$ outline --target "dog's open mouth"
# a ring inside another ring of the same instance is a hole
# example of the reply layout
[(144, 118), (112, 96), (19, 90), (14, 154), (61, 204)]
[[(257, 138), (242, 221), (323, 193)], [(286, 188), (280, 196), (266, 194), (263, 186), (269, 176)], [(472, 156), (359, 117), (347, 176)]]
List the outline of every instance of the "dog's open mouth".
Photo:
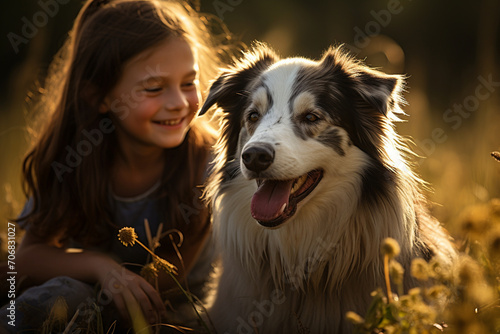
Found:
[(314, 170), (295, 179), (287, 180), (283, 180), (257, 179), (258, 189), (253, 196), (251, 204), (251, 211), (252, 217), (258, 221), (262, 226), (270, 228), (277, 227), (283, 223), (295, 214), (297, 208), (297, 204), (309, 195), (319, 183), (323, 176), (323, 170)]

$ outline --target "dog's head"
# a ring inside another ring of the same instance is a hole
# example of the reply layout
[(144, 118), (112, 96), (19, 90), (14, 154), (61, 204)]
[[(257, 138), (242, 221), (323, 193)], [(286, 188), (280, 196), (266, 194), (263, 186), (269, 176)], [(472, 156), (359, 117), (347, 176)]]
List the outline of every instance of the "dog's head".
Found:
[(219, 143), (224, 149), (220, 151), (224, 178), (231, 178), (240, 171), (246, 179), (256, 179), (258, 188), (253, 197), (251, 207), (252, 216), (264, 227), (277, 227), (296, 214), (298, 202), (305, 202), (326, 176), (341, 178), (343, 173), (358, 173), (354, 165), (358, 167), (371, 163), (390, 170), (391, 166), (384, 148), (389, 140), (388, 135), (392, 130), (392, 120), (401, 98), (402, 80), (399, 76), (387, 75), (364, 66), (336, 48), (329, 49), (318, 62), (300, 58), (280, 59), (273, 51), (260, 43), (231, 68), (224, 71), (213, 84), (200, 113), (204, 113), (216, 104), (223, 114), (223, 129)]

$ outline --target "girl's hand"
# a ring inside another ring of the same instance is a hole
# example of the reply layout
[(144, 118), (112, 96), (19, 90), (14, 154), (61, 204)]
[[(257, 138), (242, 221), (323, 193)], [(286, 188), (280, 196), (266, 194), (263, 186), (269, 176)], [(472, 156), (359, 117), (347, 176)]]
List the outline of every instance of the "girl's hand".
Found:
[(152, 285), (140, 276), (130, 271), (113, 261), (113, 265), (109, 265), (103, 266), (98, 275), (99, 282), (102, 288), (101, 294), (105, 295), (106, 299), (112, 299), (121, 317), (130, 324), (133, 317), (130, 313), (134, 308), (134, 304), (138, 304), (146, 320), (151, 324), (156, 324), (161, 322), (161, 317), (166, 318), (166, 309), (164, 304), (161, 299), (159, 294)]

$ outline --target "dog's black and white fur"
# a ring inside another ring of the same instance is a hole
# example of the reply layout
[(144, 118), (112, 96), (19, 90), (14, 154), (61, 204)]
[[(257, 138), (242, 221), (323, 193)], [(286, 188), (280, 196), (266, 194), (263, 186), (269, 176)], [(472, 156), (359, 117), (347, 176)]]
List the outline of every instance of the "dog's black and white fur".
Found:
[[(231, 68), (224, 71), (212, 85), (201, 114), (216, 104), (221, 114), (222, 127), (213, 174), (206, 192), (213, 206), (215, 235), (221, 248), (223, 271), (210, 315), (219, 333), (296, 333), (302, 329), (314, 333), (350, 333), (350, 326), (345, 319), (346, 311), (355, 311), (363, 315), (370, 302), (370, 292), (384, 285), (380, 249), (382, 241), (389, 236), (396, 239), (402, 248), (398, 259), (407, 269), (412, 258), (437, 256), (443, 263), (451, 264), (455, 252), (446, 233), (427, 213), (424, 199), (419, 189), (421, 181), (410, 169), (404, 157), (409, 153), (392, 126), (401, 112), (403, 77), (394, 75), (387, 75), (364, 66), (336, 48), (329, 49), (319, 62), (301, 58), (281, 59), (265, 45), (258, 44)], [(405, 274), (405, 287), (415, 284), (409, 274)]]

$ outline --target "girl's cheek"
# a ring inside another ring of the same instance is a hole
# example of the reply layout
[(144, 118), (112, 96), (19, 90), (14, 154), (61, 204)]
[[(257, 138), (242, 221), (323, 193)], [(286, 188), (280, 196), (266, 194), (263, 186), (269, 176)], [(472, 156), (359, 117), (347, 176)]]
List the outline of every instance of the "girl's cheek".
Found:
[(144, 100), (145, 101), (138, 102), (137, 105), (136, 110), (137, 110), (136, 114), (138, 120), (145, 120), (150, 118), (155, 115), (158, 110), (162, 108), (162, 106), (160, 102)]

